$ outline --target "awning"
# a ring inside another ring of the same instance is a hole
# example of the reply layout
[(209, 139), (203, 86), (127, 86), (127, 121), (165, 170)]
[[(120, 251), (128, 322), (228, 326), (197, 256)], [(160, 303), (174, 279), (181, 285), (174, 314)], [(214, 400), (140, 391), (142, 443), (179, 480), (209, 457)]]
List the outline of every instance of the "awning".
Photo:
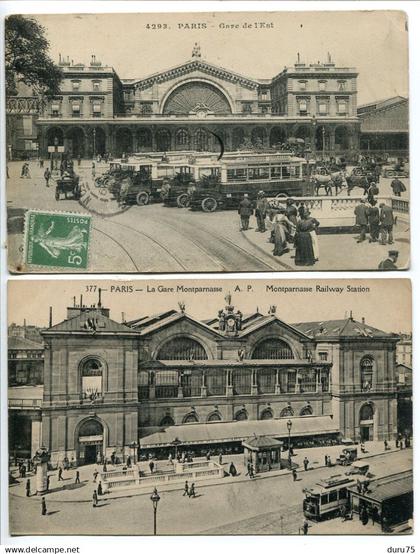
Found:
[[(204, 444), (243, 441), (255, 435), (279, 438), (288, 438), (287, 422), (289, 418), (280, 419), (235, 421), (227, 422), (195, 423), (171, 426), (161, 432), (155, 433), (140, 439), (140, 448), (152, 448), (169, 446), (177, 438), (182, 445)], [(335, 433), (339, 431), (338, 426), (330, 416), (303, 416), (289, 419), (292, 420), (291, 437), (312, 436)]]
[(349, 489), (351, 493), (357, 496), (374, 501), (379, 503), (413, 492), (413, 473), (411, 469), (402, 473), (381, 478), (370, 482), (370, 483), (368, 492), (358, 493), (356, 486)]

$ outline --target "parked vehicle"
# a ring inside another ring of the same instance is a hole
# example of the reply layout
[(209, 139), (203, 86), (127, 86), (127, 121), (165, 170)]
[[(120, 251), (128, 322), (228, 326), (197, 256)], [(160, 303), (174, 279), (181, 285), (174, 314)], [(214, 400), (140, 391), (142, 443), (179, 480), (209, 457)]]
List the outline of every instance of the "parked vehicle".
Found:
[(341, 454), (337, 457), (336, 462), (339, 465), (350, 465), (351, 463), (357, 459), (358, 451), (357, 446), (348, 446), (343, 449)]
[(65, 199), (70, 197), (76, 200), (80, 199), (81, 193), (81, 189), (79, 183), (79, 176), (73, 172), (74, 173), (70, 173), (64, 172), (62, 176), (56, 180), (55, 198), (58, 202), (63, 194)]

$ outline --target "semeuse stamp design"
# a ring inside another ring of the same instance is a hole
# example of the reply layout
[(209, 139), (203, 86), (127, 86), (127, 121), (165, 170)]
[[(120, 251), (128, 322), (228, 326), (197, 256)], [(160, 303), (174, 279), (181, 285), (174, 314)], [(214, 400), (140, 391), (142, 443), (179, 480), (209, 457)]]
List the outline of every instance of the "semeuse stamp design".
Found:
[(91, 216), (83, 214), (59, 212), (39, 211), (30, 210), (26, 213), (25, 228), (25, 247), (24, 260), (27, 265), (46, 267), (66, 268), (87, 269), (91, 226)]

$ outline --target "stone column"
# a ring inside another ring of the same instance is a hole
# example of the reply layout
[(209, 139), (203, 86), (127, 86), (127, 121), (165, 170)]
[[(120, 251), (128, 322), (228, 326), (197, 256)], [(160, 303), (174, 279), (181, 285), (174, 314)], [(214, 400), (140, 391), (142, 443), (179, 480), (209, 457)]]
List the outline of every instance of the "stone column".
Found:
[(42, 424), (41, 420), (36, 419), (32, 419), (31, 422), (31, 459), (35, 456), (37, 451), (40, 449), (41, 443)]
[(226, 392), (226, 396), (233, 396), (233, 392), (232, 375), (232, 370), (227, 370), (227, 381)]
[(44, 494), (47, 490), (47, 481), (48, 467), (48, 463), (50, 456), (49, 452), (46, 449), (42, 448), (37, 451), (35, 456), (36, 470), (36, 494), (40, 495)]
[(275, 393), (276, 394), (281, 394), (281, 388), (279, 378), (279, 369), (277, 369), (276, 372)]
[(254, 369), (252, 371), (252, 378), (251, 395), (258, 395), (258, 388), (257, 375), (257, 371), (258, 370)]

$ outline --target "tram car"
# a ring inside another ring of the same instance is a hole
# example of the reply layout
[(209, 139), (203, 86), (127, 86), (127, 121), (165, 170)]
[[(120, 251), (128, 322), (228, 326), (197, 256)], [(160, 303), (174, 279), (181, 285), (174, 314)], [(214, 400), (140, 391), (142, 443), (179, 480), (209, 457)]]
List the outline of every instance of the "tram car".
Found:
[(355, 479), (350, 476), (340, 475), (336, 475), (324, 480), (321, 480), (311, 488), (303, 490), (305, 497), (303, 501), (303, 511), (306, 518), (317, 521), (338, 515), (343, 505), (347, 507), (349, 504), (349, 495), (348, 488), (356, 483)]
[(288, 153), (282, 152), (270, 154), (253, 154), (229, 153), (221, 160), (206, 165), (202, 162), (197, 167), (196, 189), (192, 194), (190, 200), (191, 209), (213, 212), (219, 209), (237, 209), (245, 193), (250, 200), (255, 201), (260, 190), (264, 191), (265, 195), (275, 197), (304, 196), (305, 181), (303, 175), (303, 166), (305, 162), (302, 158), (295, 157)]

